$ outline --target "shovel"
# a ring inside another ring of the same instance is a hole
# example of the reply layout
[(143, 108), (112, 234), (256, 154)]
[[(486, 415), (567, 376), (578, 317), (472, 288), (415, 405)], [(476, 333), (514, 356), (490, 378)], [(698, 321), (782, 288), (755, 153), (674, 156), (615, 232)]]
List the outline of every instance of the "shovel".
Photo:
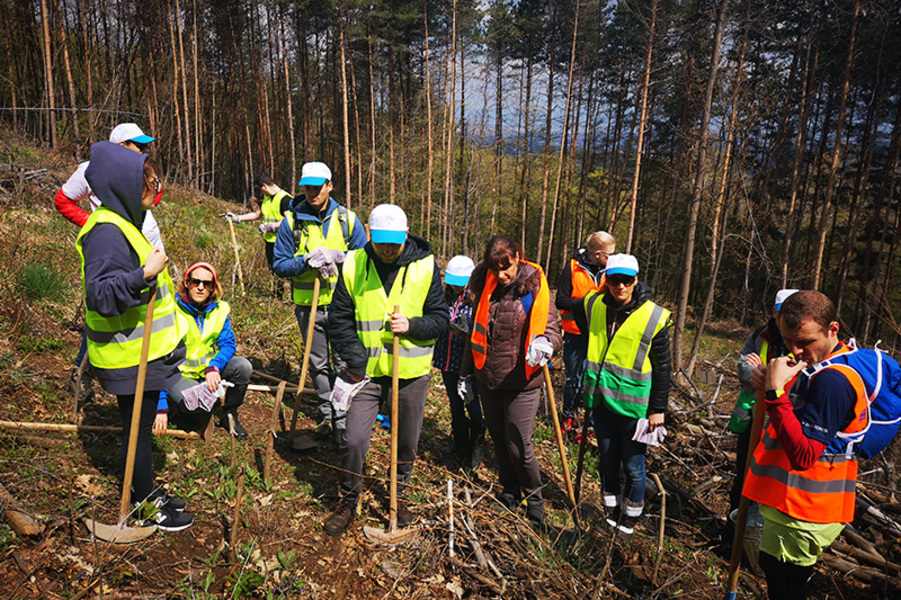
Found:
[(549, 407), (555, 435), (563, 471), (563, 476), (567, 494), (573, 508), (573, 519), (577, 528), (581, 528), (577, 505), (570, 474), (569, 465), (566, 448), (558, 416), (552, 380), (548, 366), (545, 364), (543, 368)]
[(131, 417), (124, 476), (123, 477), (119, 522), (115, 525), (104, 524), (89, 518), (83, 520), (88, 529), (95, 537), (108, 542), (122, 544), (133, 543), (147, 538), (156, 531), (156, 526), (134, 527), (127, 527), (126, 523), (130, 512), (131, 491), (136, 453), (137, 438), (140, 422), (150, 343), (152, 333), (153, 313), (157, 292), (155, 286), (148, 301), (143, 327), (144, 331)]
[[(397, 529), (397, 468), (398, 434), (399, 367), (400, 340), (396, 332), (393, 336), (392, 357), (391, 438), (390, 451), (390, 488), (389, 527), (387, 531), (369, 526), (363, 528), (364, 534), (370, 541), (381, 544), (393, 545), (405, 542), (417, 533), (415, 528)], [(399, 313), (400, 308), (397, 304), (394, 308), (394, 314)]]
[(315, 324), (317, 316), (318, 301), (318, 297), (320, 293), (321, 281), (318, 275), (314, 281), (313, 294), (304, 345), (300, 376), (297, 387), (298, 391), (295, 397), (290, 429), (291, 435), (295, 432), (301, 395), (308, 372), (309, 362), (315, 329)]
[(240, 263), (239, 248), (236, 237), (234, 225), (231, 219), (227, 219), (229, 226), (231, 239), (234, 251), (236, 268), (242, 295), (246, 293), (244, 284), (242, 268)]

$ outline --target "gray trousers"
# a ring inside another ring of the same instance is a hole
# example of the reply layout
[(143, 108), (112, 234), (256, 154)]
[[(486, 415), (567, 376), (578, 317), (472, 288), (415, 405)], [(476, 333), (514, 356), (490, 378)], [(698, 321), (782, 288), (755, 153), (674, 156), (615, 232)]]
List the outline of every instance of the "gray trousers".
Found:
[[(332, 421), (332, 406), (329, 400), (334, 379), (329, 362), (329, 342), (327, 332), (328, 306), (318, 307), (314, 327), (314, 331), (309, 360), (309, 370), (319, 401), (319, 410), (322, 420)], [(311, 311), (309, 306), (295, 305), (295, 314), (300, 328), (301, 338), (305, 339)], [(335, 413), (335, 426), (339, 429), (344, 429), (345, 415), (342, 411)]]
[(481, 395), (484, 417), (493, 442), (499, 469), (500, 482), (504, 491), (511, 494), (517, 499), (525, 495), (530, 503), (542, 501), (540, 469), (534, 452), (532, 439), (537, 411), (540, 401), (541, 387), (528, 391), (485, 390)]
[[(369, 382), (353, 397), (347, 415), (347, 428), (345, 434), (346, 446), (343, 478), (341, 484), (341, 496), (356, 498), (361, 491), (363, 470), (373, 428), (380, 405), (383, 401), (385, 413), (390, 414), (391, 381), (389, 377)], [(419, 378), (400, 381), (398, 409), (398, 423), (391, 423), (391, 427), (398, 427), (398, 471), (399, 493), (402, 486), (409, 479), (416, 456), (423, 420), (424, 408), (430, 376), (425, 375)]]
[[(253, 369), (252, 365), (246, 358), (239, 356), (233, 356), (225, 366), (220, 373), (222, 379), (235, 385), (227, 388), (223, 404), (224, 410), (236, 410), (243, 402)], [(189, 411), (185, 408), (182, 394), (185, 390), (196, 385), (200, 380), (182, 377), (178, 383), (169, 390), (170, 414), (175, 423), (190, 431), (203, 431), (211, 415), (203, 410)]]

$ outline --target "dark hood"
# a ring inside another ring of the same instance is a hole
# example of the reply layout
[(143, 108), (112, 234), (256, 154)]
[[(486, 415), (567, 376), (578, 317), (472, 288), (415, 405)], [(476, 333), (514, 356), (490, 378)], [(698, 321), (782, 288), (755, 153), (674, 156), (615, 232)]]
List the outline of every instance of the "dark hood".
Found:
[[(393, 265), (397, 267), (401, 267), (426, 257), (433, 254), (430, 244), (423, 238), (410, 234), (408, 234), (404, 249), (401, 255)], [(372, 242), (367, 242), (365, 249), (366, 253), (374, 262), (381, 263), (372, 247)]]
[(584, 268), (596, 276), (604, 267), (597, 265), (591, 264), (588, 259), (587, 250), (585, 247), (580, 247), (575, 250), (571, 256), (571, 258), (577, 261)]
[(90, 162), (84, 174), (93, 193), (100, 200), (101, 205), (115, 212), (132, 223), (140, 230), (143, 224), (145, 212), (140, 206), (144, 187), (144, 176), (143, 172), (144, 162), (148, 159), (146, 155), (134, 152), (114, 143), (104, 141), (91, 145)]

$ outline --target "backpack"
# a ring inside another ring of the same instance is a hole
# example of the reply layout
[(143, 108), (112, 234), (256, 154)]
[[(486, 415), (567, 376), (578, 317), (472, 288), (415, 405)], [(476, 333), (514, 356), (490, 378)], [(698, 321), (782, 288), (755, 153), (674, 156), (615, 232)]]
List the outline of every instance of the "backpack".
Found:
[(896, 360), (878, 348), (878, 344), (872, 348), (858, 348), (854, 339), (848, 342), (849, 351), (836, 355), (807, 368), (804, 372), (811, 377), (829, 365), (842, 364), (851, 367), (862, 377), (868, 397), (868, 424), (862, 431), (848, 434), (840, 432), (836, 434), (840, 439), (847, 442), (847, 454), (852, 452), (865, 459), (872, 458), (889, 446), (901, 427), (901, 367)]

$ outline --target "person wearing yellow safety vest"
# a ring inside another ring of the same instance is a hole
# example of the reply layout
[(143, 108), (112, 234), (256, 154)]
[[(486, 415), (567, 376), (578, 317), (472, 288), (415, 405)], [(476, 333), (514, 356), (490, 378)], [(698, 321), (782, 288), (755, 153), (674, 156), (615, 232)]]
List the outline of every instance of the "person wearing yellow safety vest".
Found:
[(596, 231), (587, 238), (585, 246), (577, 250), (563, 268), (558, 278), (555, 304), (560, 313), (564, 331), (563, 342), (563, 356), (565, 372), (565, 378), (562, 426), (566, 433), (574, 430), (578, 399), (578, 391), (587, 350), (588, 336), (577, 323), (574, 310), (588, 293), (594, 291), (603, 291), (605, 282), (604, 271), (609, 255), (615, 253), (616, 245), (615, 238), (605, 231)]
[[(260, 175), (257, 179), (257, 188), (261, 198), (257, 209), (243, 214), (236, 214), (230, 211), (226, 213), (225, 218), (234, 222), (245, 222), (263, 219), (258, 228), (264, 240), (267, 265), (272, 269), (277, 232), (282, 220), (292, 211), (292, 203), (293, 199), (289, 193), (280, 188), (269, 175)], [(256, 198), (251, 198), (251, 205), (256, 205)]]
[[(588, 324), (589, 343), (582, 387), (587, 409), (593, 409), (593, 420), (601, 457), (599, 467), (602, 482), (604, 507), (609, 511), (608, 523), (627, 535), (633, 533), (634, 527), (643, 510), (646, 483), (645, 464), (646, 444), (632, 440), (640, 419), (647, 419), (650, 432), (663, 424), (671, 383), (671, 358), (669, 342), (670, 311), (652, 302), (649, 289), (638, 281), (639, 263), (633, 255), (615, 254), (608, 258), (606, 272), (607, 285), (605, 294), (590, 293), (585, 297), (583, 305)], [(620, 469), (625, 472), (625, 484), (621, 488)]]
[[(870, 412), (867, 388), (860, 374), (848, 365), (835, 364), (822, 368), (811, 375), (802, 369), (849, 350), (840, 340), (835, 304), (821, 292), (803, 289), (787, 299), (780, 310), (779, 327), (790, 357), (771, 358), (766, 366), (763, 399), (769, 421), (749, 461), (743, 495), (758, 504), (763, 523), (760, 540), (760, 564), (766, 576), (769, 599), (801, 600), (807, 596), (808, 582), (822, 553), (854, 518), (858, 463), (847, 437), (868, 429)], [(798, 397), (793, 402), (788, 392), (794, 385)]]
[(380, 405), (390, 410), (393, 335), (400, 337), (398, 420), (389, 426), (398, 428), (398, 526), (405, 527), (414, 518), (403, 499), (403, 486), (410, 476), (416, 456), (436, 339), (447, 332), (449, 318), (438, 267), (428, 242), (408, 233), (406, 213), (396, 205), (382, 204), (375, 207), (368, 216), (372, 240), (363, 248), (349, 252), (344, 260), (329, 314), (329, 334), (341, 370), (335, 382), (334, 401), (349, 405), (345, 435), (346, 449), (337, 507), (325, 524), (326, 533), (333, 536), (341, 535), (352, 522), (362, 485), (362, 473), (372, 430)]
[(216, 392), (223, 380), (231, 385), (226, 388), (219, 425), (237, 439), (246, 439), (247, 433), (238, 419), (237, 409), (243, 403), (253, 368), (248, 359), (236, 355), (236, 341), (230, 314), (230, 305), (221, 299), (223, 292), (216, 270), (208, 262), (198, 262), (189, 266), (185, 271), (176, 296), (179, 317), (186, 332), (187, 358), (179, 367), (184, 377), (171, 391), (171, 395), (165, 390), (160, 394), (154, 431), (164, 431), (168, 425), (170, 412), (181, 429), (203, 432), (212, 414), (202, 409), (191, 411), (185, 407), (183, 396), (185, 391), (203, 381), (210, 392)]
[(120, 464), (124, 467), (145, 326), (147, 303), (154, 288), (156, 295), (135, 459), (132, 499), (136, 502), (151, 501), (159, 508), (154, 517), (160, 530), (177, 531), (192, 525), (193, 517), (184, 511), (185, 501), (168, 495), (154, 484), (152, 457), (152, 431), (160, 391), (176, 385), (181, 377), (178, 366), (185, 358), (186, 352), (177, 318), (174, 285), (166, 267), (168, 259), (162, 248), (152, 246), (141, 230), (147, 208), (158, 204), (162, 196), (160, 173), (145, 155), (133, 152), (109, 142), (99, 142), (91, 147), (91, 159), (85, 175), (100, 205), (90, 216), (78, 234), (75, 245), (80, 258), (86, 311), (85, 320), (88, 360), (104, 390), (116, 395), (123, 432)]
[[(780, 333), (777, 320), (783, 301), (799, 290), (793, 289), (782, 289), (776, 294), (770, 317), (765, 325), (752, 332), (745, 341), (741, 349), (738, 364), (738, 377), (741, 384), (741, 388), (726, 429), (737, 434), (735, 474), (729, 497), (730, 506), (728, 515), (738, 508), (745, 476), (752, 413), (758, 395), (763, 393), (763, 378), (768, 360), (788, 354)], [(726, 522), (721, 541), (721, 545), (727, 557), (731, 551), (731, 544), (734, 537), (734, 523), (730, 517)]]
[(281, 223), (277, 235), (272, 269), (278, 276), (291, 279), (295, 313), (303, 338), (309, 321), (315, 278), (320, 278), (321, 284), (309, 361), (309, 371), (320, 403), (319, 408), (322, 430), (344, 428), (344, 412), (334, 412), (329, 399), (334, 378), (329, 365), (329, 342), (326, 327), (333, 291), (338, 281), (338, 267), (347, 251), (364, 247), (366, 243), (365, 230), (354, 212), (339, 204), (330, 195), (333, 188), (331, 170), (322, 162), (308, 162), (303, 165), (299, 182), (304, 194), (293, 199), (292, 210)]

